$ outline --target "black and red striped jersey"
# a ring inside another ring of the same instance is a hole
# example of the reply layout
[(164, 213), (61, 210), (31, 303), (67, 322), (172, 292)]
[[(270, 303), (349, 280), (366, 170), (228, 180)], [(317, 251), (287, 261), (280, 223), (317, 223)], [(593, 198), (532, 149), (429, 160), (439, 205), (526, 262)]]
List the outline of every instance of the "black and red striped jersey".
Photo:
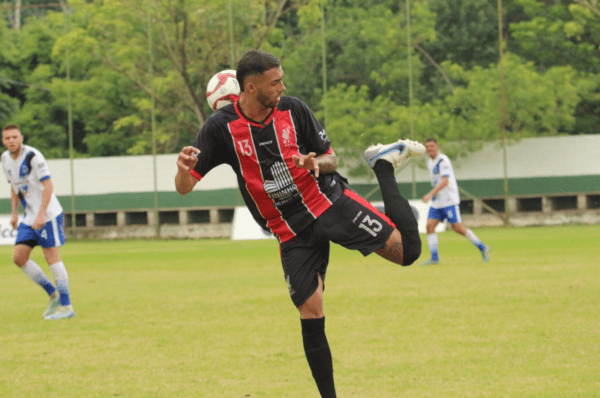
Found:
[(318, 122), (307, 105), (296, 97), (283, 96), (269, 117), (261, 124), (247, 118), (240, 110), (237, 101), (220, 109), (208, 118), (198, 133), (194, 144), (201, 152), (198, 156), (198, 163), (190, 173), (199, 180), (215, 167), (224, 163), (229, 164), (236, 173), (241, 194), (254, 219), (264, 228), (275, 234), (281, 242), (288, 241), (327, 210), (347, 186), (347, 180), (337, 173), (321, 173), (317, 179), (311, 171), (295, 167), (291, 156), (313, 152), (319, 155), (333, 152), (325, 130)]

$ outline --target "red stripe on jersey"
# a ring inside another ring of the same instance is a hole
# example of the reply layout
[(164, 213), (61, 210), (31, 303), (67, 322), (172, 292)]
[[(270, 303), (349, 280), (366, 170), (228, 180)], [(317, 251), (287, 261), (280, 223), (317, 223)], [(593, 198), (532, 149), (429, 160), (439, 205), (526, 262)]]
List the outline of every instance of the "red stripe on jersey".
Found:
[(344, 194), (355, 201), (361, 204), (380, 216), (383, 219), (390, 225), (395, 228), (396, 226), (387, 216), (375, 208), (372, 204), (362, 197), (355, 192), (348, 189), (344, 189)]
[(264, 180), (254, 145), (249, 124), (242, 119), (238, 119), (228, 124), (238, 160), (240, 164), (241, 172), (245, 181), (247, 191), (252, 197), (260, 213), (267, 221), (267, 225), (272, 231), (280, 237), (280, 241), (283, 242), (293, 238), (295, 234), (283, 219), (281, 213), (273, 205), (273, 201), (267, 194), (264, 189)]
[(192, 169), (191, 171), (190, 169), (190, 174), (194, 177), (199, 181), (203, 178), (203, 176), (197, 172), (198, 171)]
[(320, 190), (317, 181), (308, 170), (296, 167), (293, 162), (292, 156), (299, 155), (299, 149), (297, 143), (296, 128), (291, 116), (291, 111), (277, 112), (274, 122), (274, 126), (279, 145), (283, 158), (289, 169), (294, 182), (303, 198), (303, 201), (307, 209), (317, 218), (331, 206), (330, 200)]

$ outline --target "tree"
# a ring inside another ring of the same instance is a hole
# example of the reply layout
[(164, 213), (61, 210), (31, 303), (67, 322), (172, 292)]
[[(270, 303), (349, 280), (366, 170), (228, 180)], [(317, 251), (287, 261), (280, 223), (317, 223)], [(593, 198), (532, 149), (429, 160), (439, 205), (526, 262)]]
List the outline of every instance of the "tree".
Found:
[[(216, 71), (230, 67), (232, 49), (228, 37), (222, 33), (229, 31), (228, 18), (230, 0), (164, 0), (150, 3), (142, 0), (130, 0), (126, 8), (121, 1), (109, 0), (99, 4), (86, 5), (85, 10), (91, 17), (72, 39), (73, 45), (85, 54), (79, 54), (83, 59), (88, 52), (105, 67), (122, 76), (130, 83), (129, 100), (135, 110), (129, 114), (124, 114), (114, 122), (113, 129), (126, 135), (138, 137), (127, 152), (133, 154), (149, 153), (150, 149), (150, 97), (153, 93), (156, 103), (158, 152), (171, 152), (180, 146), (181, 136), (189, 143), (190, 134), (194, 134), (210, 112), (205, 101), (205, 84)], [(294, 7), (297, 2), (267, 0), (261, 4), (232, 0), (233, 28), (237, 49), (265, 45), (279, 18), (289, 8)], [(109, 141), (109, 137), (90, 137), (85, 141), (96, 147)]]
[[(564, 0), (546, 3), (529, 0), (515, 0), (523, 6), (525, 18), (510, 25), (512, 51), (518, 54), (525, 59), (532, 61), (542, 71), (555, 65), (570, 66), (577, 70), (598, 75), (600, 71), (600, 59), (598, 55), (598, 48), (600, 44), (600, 19), (594, 10), (595, 0), (581, 0), (575, 5), (572, 1)], [(600, 133), (600, 92), (594, 91), (582, 97), (576, 111), (576, 122), (573, 127), (572, 133)]]
[[(407, 86), (408, 78), (406, 36), (406, 21), (405, 8), (401, 8), (394, 2), (360, 2), (336, 2), (326, 8), (327, 27), (326, 31), (328, 84), (334, 86), (341, 84), (357, 87), (367, 86), (369, 90), (369, 97), (374, 98), (379, 95), (387, 95), (398, 103), (406, 102), (408, 98)], [(318, 108), (322, 94), (320, 89), (322, 80), (321, 57), (320, 3), (312, 3), (302, 9), (300, 24), (303, 33), (302, 42), (292, 49), (284, 59), (284, 69), (289, 76), (286, 81), (289, 92), (302, 98), (312, 107)], [(412, 2), (412, 42), (419, 43), (435, 39), (435, 15), (429, 11), (427, 2)], [(419, 59), (413, 56), (414, 70), (414, 77), (418, 79), (421, 67)]]

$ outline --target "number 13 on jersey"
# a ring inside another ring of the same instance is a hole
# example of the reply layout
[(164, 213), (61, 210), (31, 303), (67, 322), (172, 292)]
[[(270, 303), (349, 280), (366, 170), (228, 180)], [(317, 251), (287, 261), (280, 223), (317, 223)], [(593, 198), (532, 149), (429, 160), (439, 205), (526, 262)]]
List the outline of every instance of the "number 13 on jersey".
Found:
[(237, 142), (239, 149), (239, 151), (242, 155), (247, 156), (251, 156), (253, 153), (253, 149), (251, 145), (250, 144), (249, 139), (238, 140)]

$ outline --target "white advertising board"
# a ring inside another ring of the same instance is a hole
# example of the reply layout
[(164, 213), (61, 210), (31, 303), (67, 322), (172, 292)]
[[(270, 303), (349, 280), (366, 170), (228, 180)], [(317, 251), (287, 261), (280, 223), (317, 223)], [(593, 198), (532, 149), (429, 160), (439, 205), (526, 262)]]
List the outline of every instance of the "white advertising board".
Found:
[(275, 239), (273, 235), (263, 230), (256, 222), (246, 206), (240, 206), (235, 208), (232, 224), (231, 240), (250, 240), (271, 239)]
[(17, 230), (10, 225), (11, 215), (2, 214), (4, 215), (0, 215), (0, 245), (14, 245), (16, 238), (17, 234)]

